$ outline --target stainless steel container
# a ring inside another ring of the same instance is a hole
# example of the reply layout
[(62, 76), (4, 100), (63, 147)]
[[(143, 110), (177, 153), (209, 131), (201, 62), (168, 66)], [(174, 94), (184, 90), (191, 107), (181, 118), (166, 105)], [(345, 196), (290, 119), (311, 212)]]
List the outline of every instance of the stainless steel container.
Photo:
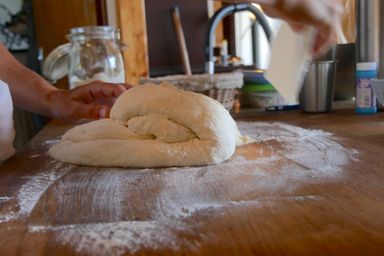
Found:
[(357, 28), (357, 37), (356, 41), (357, 51), (357, 62), (377, 62), (379, 65), (379, 76), (384, 76), (384, 62), (379, 60), (384, 60), (384, 47), (383, 49), (384, 41), (384, 1), (380, 0), (356, 0)]
[(309, 70), (306, 76), (304, 81), (302, 90), (300, 94), (300, 102), (301, 108), (304, 112), (313, 113), (318, 113), (329, 112), (331, 109), (333, 98), (335, 84), (336, 70), (336, 61), (331, 60), (329, 61), (317, 61), (310, 64)]

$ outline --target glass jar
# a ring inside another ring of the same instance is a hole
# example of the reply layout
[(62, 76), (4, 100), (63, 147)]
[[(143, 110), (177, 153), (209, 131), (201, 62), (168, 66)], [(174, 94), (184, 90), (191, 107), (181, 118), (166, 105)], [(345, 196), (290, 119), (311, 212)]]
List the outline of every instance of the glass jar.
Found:
[(106, 26), (90, 26), (88, 27), (79, 27), (71, 29), (70, 34), (66, 36), (70, 42), (59, 46), (50, 53), (45, 60), (42, 67), (43, 74), (49, 81), (53, 83), (67, 75), (69, 80), (69, 86), (71, 89), (84, 84), (97, 80), (114, 83), (123, 83), (125, 79), (123, 58), (121, 53), (126, 47), (120, 40), (120, 31), (114, 27)]
[(69, 50), (69, 69), (68, 73), (70, 88), (74, 88), (80, 85), (96, 80), (114, 83), (123, 83), (125, 80), (124, 69), (124, 65), (121, 52), (122, 48), (122, 44), (120, 42), (120, 35), (119, 30), (112, 27), (104, 26), (97, 26), (95, 27), (86, 27), (72, 28), (68, 37), (71, 42)]

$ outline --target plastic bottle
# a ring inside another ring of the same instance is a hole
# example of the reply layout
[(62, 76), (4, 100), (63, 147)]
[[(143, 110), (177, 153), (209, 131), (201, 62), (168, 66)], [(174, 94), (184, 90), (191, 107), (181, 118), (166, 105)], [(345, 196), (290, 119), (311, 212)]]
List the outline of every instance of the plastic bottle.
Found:
[(376, 97), (374, 93), (372, 88), (372, 84), (371, 80), (377, 77), (377, 66), (376, 62), (363, 62), (357, 63), (356, 70), (356, 97), (355, 112), (359, 114), (372, 114), (377, 112)]

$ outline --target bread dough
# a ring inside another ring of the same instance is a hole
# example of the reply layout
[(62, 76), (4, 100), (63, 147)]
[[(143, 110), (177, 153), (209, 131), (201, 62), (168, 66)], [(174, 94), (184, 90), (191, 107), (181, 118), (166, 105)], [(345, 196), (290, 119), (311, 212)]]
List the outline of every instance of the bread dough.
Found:
[(226, 109), (218, 102), (204, 95), (177, 89), (169, 84), (165, 83), (159, 85), (147, 84), (133, 87), (119, 97), (112, 108), (110, 118), (91, 122), (74, 127), (64, 134), (61, 141), (50, 148), (49, 153), (55, 159), (69, 163), (96, 166), (137, 167), (160, 167), (206, 165), (219, 163), (228, 159), (232, 156), (236, 148), (236, 143), (240, 137), (236, 124)]

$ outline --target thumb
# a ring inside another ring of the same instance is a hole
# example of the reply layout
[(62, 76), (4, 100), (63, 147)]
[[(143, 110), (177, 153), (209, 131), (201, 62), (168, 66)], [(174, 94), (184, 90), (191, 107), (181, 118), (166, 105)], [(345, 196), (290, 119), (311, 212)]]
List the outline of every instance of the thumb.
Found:
[(109, 106), (105, 105), (99, 105), (99, 109), (97, 110), (98, 116), (98, 118), (102, 119), (103, 118), (108, 118), (110, 114), (111, 108)]
[(106, 105), (94, 104), (87, 104), (83, 103), (85, 104), (80, 104), (76, 107), (75, 114), (78, 118), (79, 119), (97, 119), (108, 118), (110, 113), (111, 108), (110, 107)]

